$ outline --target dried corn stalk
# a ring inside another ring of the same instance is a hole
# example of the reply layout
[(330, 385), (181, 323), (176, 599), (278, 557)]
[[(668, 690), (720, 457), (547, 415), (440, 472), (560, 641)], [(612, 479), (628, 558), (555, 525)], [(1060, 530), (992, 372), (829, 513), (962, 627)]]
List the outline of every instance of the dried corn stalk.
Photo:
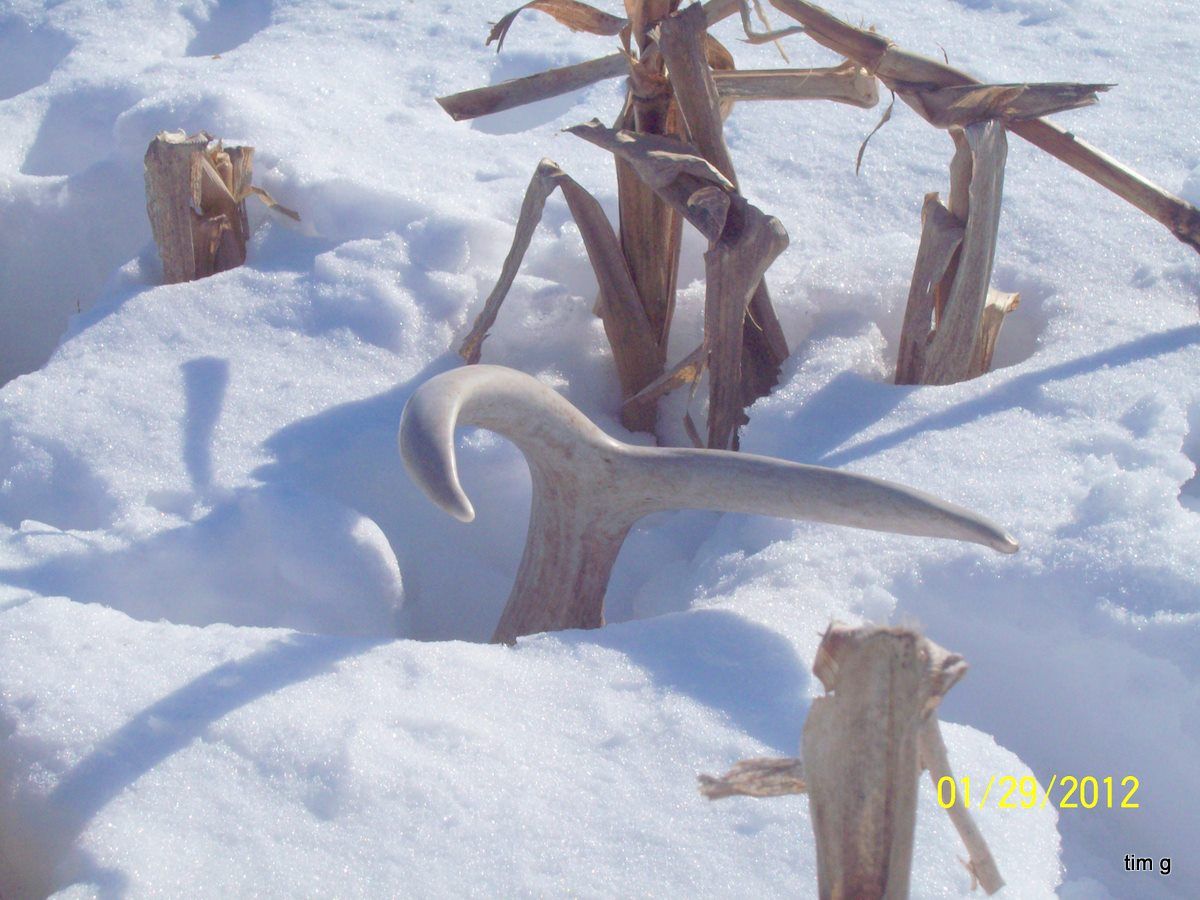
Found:
[[(816, 844), (819, 894), (822, 898), (902, 898), (908, 895), (920, 771), (927, 768), (933, 781), (952, 776), (935, 711), (945, 693), (966, 673), (966, 662), (911, 630), (833, 624), (823, 636), (813, 668), (828, 694), (813, 701), (803, 728), (801, 759), (761, 759), (742, 761), (723, 777), (700, 776), (701, 792), (711, 800), (736, 795), (764, 797), (807, 792)], [(968, 870), (989, 895), (1005, 885), (988, 848), (968, 810), (960, 804), (947, 810), (969, 854)]]
[[(714, 70), (713, 75), (719, 95), (723, 102), (766, 100), (827, 100), (865, 108), (874, 107), (878, 102), (877, 82), (865, 68), (853, 63), (845, 63), (833, 68), (751, 70)], [(438, 98), (437, 102), (456, 121), (468, 120), (573, 92), (598, 82), (629, 75), (629, 59), (623, 52)]]
[(193, 280), (244, 264), (249, 230), (244, 200), (255, 195), (271, 208), (298, 221), (298, 214), (276, 203), (265, 191), (251, 184), (254, 147), (224, 147), (204, 131), (188, 137), (182, 132), (162, 132), (150, 143), (144, 159), (148, 216), (163, 265), (166, 284)]
[(788, 69), (714, 72), (713, 76), (718, 94), (723, 101), (784, 100), (817, 99), (828, 100), (862, 108), (875, 107), (879, 98), (876, 79), (864, 68), (854, 63), (847, 62), (832, 68)]
[(801, 22), (816, 41), (866, 67), (931, 124), (950, 130), (958, 149), (951, 166), (950, 208), (942, 207), (935, 194), (927, 197), (922, 216), (922, 235), (905, 314), (896, 370), (896, 383), (949, 384), (982, 374), (989, 368), (1003, 316), (1016, 307), (1016, 302), (994, 298), (988, 284), (994, 260), (1006, 152), (1005, 130), (1018, 133), (1111, 188), (1173, 229), (1177, 236), (1200, 249), (1200, 213), (1083, 144), (1068, 149), (1060, 139), (1075, 140), (1039, 117), (1092, 104), (1111, 85), (1060, 83), (984, 85), (942, 63), (905, 51), (883, 36), (848, 25), (806, 0), (772, 0), (773, 5)]
[[(459, 352), (470, 363), (479, 362), (482, 344), (516, 275), (550, 193), (560, 187), (578, 226), (599, 285), (599, 301), (597, 305), (613, 350), (623, 390), (630, 396), (661, 373), (660, 356), (631, 276), (611, 227), (598, 202), (549, 159), (541, 161), (526, 193), (513, 242), (498, 281)], [(621, 419), (630, 430), (651, 430), (654, 420), (654, 409), (641, 408), (624, 411)]]
[[(706, 32), (709, 24), (739, 11), (737, 0), (716, 0), (678, 12), (679, 0), (626, 0), (624, 19), (572, 0), (535, 0), (501, 18), (488, 38), (502, 43), (522, 9), (541, 12), (574, 29), (602, 35), (620, 35), (622, 51), (613, 55), (442, 98), (438, 101), (454, 119), (472, 118), (564, 93), (603, 79), (625, 75), (629, 79), (625, 102), (613, 130), (594, 122), (568, 130), (613, 153), (617, 172), (620, 254), (613, 254), (608, 227), (601, 217), (581, 215), (583, 207), (598, 209), (593, 198), (552, 164), (545, 161), (526, 196), (513, 245), (496, 286), (459, 351), (470, 363), (480, 360), (481, 345), (514, 278), (549, 189), (561, 185), (582, 233), (601, 288), (596, 310), (604, 319), (623, 389), (622, 421), (632, 429), (655, 430), (657, 403), (668, 391), (697, 381), (705, 370), (710, 382), (707, 446), (736, 449), (738, 426), (747, 420), (742, 410), (773, 387), (788, 349), (761, 275), (788, 242), (780, 223), (743, 200), (722, 133), (723, 122), (735, 102), (770, 99), (826, 99), (866, 107), (878, 102), (875, 81), (861, 66), (846, 64), (833, 69), (737, 73), (729, 51)], [(683, 223), (688, 222), (708, 239), (704, 344), (667, 371), (666, 351), (674, 308)]]
[[(786, 235), (778, 224), (768, 225), (760, 212), (747, 204), (745, 208), (753, 213), (743, 222), (754, 224), (753, 237), (736, 234), (743, 221), (734, 222), (735, 233), (711, 246), (705, 255), (706, 273), (705, 328), (710, 384), (708, 443), (709, 448), (738, 449), (737, 428), (747, 420), (741, 410), (769, 392), (778, 380), (779, 368), (788, 355), (788, 348), (762, 276), (772, 260), (786, 245)], [(673, 93), (696, 149), (737, 187), (737, 177), (724, 140), (721, 103), (712, 72), (706, 62), (704, 44), (708, 23), (703, 8), (695, 5), (661, 22), (655, 34), (669, 70)], [(749, 293), (742, 297), (742, 288), (747, 286)], [(740, 245), (734, 254), (733, 240)]]

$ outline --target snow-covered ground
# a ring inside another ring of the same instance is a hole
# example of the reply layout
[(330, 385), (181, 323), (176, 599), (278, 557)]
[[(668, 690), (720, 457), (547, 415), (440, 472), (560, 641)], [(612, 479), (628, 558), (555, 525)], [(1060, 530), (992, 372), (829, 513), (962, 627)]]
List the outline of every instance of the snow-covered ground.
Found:
[[(540, 156), (551, 156), (615, 211), (611, 159), (558, 129), (619, 108), (617, 81), (471, 124), (451, 122), (433, 97), (613, 51), (613, 40), (570, 34), (536, 13), (522, 14), (498, 58), (481, 40), (505, 2), (395, 0), (6, 0), (0, 7), (0, 379), (0, 529), (0, 896), (760, 896), (811, 895), (815, 868), (806, 799), (702, 801), (694, 777), (752, 755), (793, 755), (815, 680), (808, 674), (819, 633), (832, 618), (917, 623), (973, 666), (942, 708), (953, 764), (961, 775), (1137, 776), (1139, 809), (981, 811), (979, 821), (1015, 897), (1199, 896), (1200, 723), (1200, 258), (1128, 205), (1013, 137), (994, 286), (1022, 292), (987, 377), (947, 388), (889, 384), (925, 191), (944, 190), (951, 143), (899, 104), (854, 177), (854, 153), (881, 113), (811, 103), (738, 106), (727, 135), (747, 195), (786, 224), (792, 242), (768, 278), (793, 351), (777, 393), (752, 408), (744, 449), (900, 480), (983, 512), (1022, 540), (1014, 558), (966, 545), (739, 516), (681, 512), (647, 519), (625, 545), (610, 589), (606, 629), (524, 638), (516, 649), (485, 645), (517, 568), (528, 511), (528, 474), (515, 448), (485, 432), (465, 434), (459, 460), (478, 520), (463, 526), (434, 508), (405, 477), (394, 444), (404, 399), (428, 377), (460, 363), (451, 352), (499, 270), (528, 178)], [(832, 11), (993, 81), (1071, 80), (1119, 83), (1098, 105), (1057, 120), (1164, 186), (1200, 204), (1200, 18), (1189, 0), (935, 0), (902, 4), (839, 0)], [(304, 217), (299, 227), (255, 208), (249, 265), (199, 283), (164, 287), (144, 211), (141, 156), (155, 132), (178, 127), (256, 146), (256, 181)], [(554, 198), (483, 357), (540, 376), (620, 439), (617, 380), (591, 302), (595, 289), (577, 230)], [(923, 784), (913, 894), (928, 898), (969, 893), (956, 836)], [(672, 358), (695, 347), (701, 329), (700, 238), (688, 237)], [(779, 66), (773, 47), (739, 44), (736, 17), (717, 28), (744, 68)], [(1125, 855), (1173, 859), (1171, 875), (1124, 872)], [(793, 65), (833, 63), (814, 43), (789, 39)]]

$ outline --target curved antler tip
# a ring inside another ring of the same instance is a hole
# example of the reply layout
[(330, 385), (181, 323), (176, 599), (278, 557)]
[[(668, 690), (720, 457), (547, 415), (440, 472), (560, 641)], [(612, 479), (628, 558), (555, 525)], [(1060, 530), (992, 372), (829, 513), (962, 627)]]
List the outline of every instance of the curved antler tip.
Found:
[(995, 551), (1007, 555), (1016, 553), (1020, 546), (1017, 540), (1002, 528), (982, 517), (968, 511), (967, 515), (972, 521), (969, 527), (969, 532), (956, 535), (957, 539), (971, 541), (986, 546)]
[(459, 496), (449, 499), (449, 502), (444, 500), (438, 504), (442, 509), (459, 521), (465, 523), (469, 523), (473, 521), (475, 517), (475, 512), (472, 505), (465, 495), (460, 494)]
[(459, 397), (455, 389), (456, 379), (437, 375), (415, 392), (406, 405), (401, 419), (398, 441), (401, 458), (411, 478), (438, 507), (464, 524), (473, 521), (475, 512), (459, 481), (454, 452), (454, 430), (457, 418)]

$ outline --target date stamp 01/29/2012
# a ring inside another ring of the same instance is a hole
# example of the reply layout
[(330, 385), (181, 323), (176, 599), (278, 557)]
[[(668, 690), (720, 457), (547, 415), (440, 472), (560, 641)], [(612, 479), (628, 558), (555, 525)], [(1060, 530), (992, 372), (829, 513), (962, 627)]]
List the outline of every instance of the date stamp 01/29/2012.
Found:
[[(969, 776), (939, 778), (936, 787), (938, 804), (945, 809), (958, 805), (976, 809), (1026, 810), (1043, 808), (1049, 805), (1061, 810), (1137, 810), (1141, 808), (1136, 798), (1141, 783), (1136, 776), (1112, 777), (1053, 775), (1044, 788), (1034, 776), (991, 775), (986, 779), (973, 779)], [(1155, 872), (1169, 877), (1172, 867), (1171, 857), (1157, 858), (1126, 854), (1123, 861), (1125, 872)]]

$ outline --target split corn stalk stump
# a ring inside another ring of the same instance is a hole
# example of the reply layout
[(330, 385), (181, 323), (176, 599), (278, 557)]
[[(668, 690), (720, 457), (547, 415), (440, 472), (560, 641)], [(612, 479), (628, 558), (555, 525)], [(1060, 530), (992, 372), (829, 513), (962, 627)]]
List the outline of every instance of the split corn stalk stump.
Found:
[(990, 368), (993, 350), (1005, 314), (1015, 308), (1019, 297), (989, 289), (998, 233), (1007, 145), (1003, 123), (992, 120), (952, 130), (957, 150), (951, 165), (952, 186), (949, 207), (942, 205), (935, 192), (926, 196), (922, 216), (922, 234), (901, 332), (895, 381), (899, 384), (949, 384), (982, 375)]
[[(953, 777), (935, 711), (945, 693), (966, 673), (967, 662), (911, 630), (834, 624), (824, 633), (812, 669), (828, 693), (812, 702), (802, 733), (802, 759), (757, 759), (740, 762), (723, 777), (700, 776), (700, 791), (711, 800), (734, 796), (767, 797), (807, 793), (816, 847), (819, 896), (825, 900), (896, 898), (908, 897), (920, 771), (926, 768), (935, 786), (942, 777)], [(969, 810), (958, 799), (947, 811), (968, 853), (972, 881), (991, 895), (1005, 885), (994, 859)]]
[(922, 234), (903, 324), (895, 377), (897, 384), (951, 384), (988, 372), (1004, 316), (1019, 305), (1019, 295), (995, 291), (988, 284), (993, 266), (1007, 150), (1005, 132), (1011, 130), (1095, 180), (1168, 227), (1181, 240), (1200, 251), (1200, 211), (1040, 117), (1093, 104), (1112, 85), (1063, 83), (982, 84), (949, 66), (904, 50), (884, 36), (851, 26), (805, 0), (771, 0), (774, 6), (800, 22), (813, 40), (866, 68), (933, 126), (949, 129), (956, 145), (949, 207), (943, 206), (935, 194), (927, 195), (922, 214)]
[(474, 510), (457, 477), (454, 430), (461, 426), (484, 427), (512, 441), (524, 454), (531, 473), (532, 503), (527, 539), (515, 581), (492, 641), (512, 644), (519, 636), (546, 631), (603, 626), (604, 597), (613, 564), (628, 531), (643, 516), (662, 510), (703, 509), (807, 520), (887, 532), (974, 542), (1003, 553), (1016, 552), (1017, 544), (1004, 530), (975, 513), (896, 483), (835, 470), (731, 451), (633, 446), (609, 437), (559, 394), (530, 376), (508, 368), (483, 364), (467, 366), (436, 376), (417, 388), (404, 409), (399, 432), (399, 449), (409, 476), (437, 506), (464, 523), (474, 520)]
[[(613, 153), (617, 176), (619, 227), (614, 233), (593, 198), (551, 160), (542, 160), (525, 196), (511, 249), (498, 280), (458, 351), (470, 363), (480, 362), (482, 345), (513, 282), (550, 192), (560, 187), (582, 235), (600, 292), (594, 309), (602, 319), (623, 389), (622, 423), (630, 429), (657, 432), (657, 404), (666, 393), (709, 376), (708, 433), (701, 441), (688, 414), (684, 421), (695, 443), (718, 449), (737, 449), (739, 426), (748, 421), (743, 410), (774, 387), (789, 350), (762, 275), (788, 243), (783, 225), (743, 199), (723, 136), (723, 121), (737, 101), (823, 99), (866, 108), (879, 102), (875, 78), (854, 62), (824, 69), (782, 69), (739, 73), (728, 50), (706, 31), (711, 23), (741, 11), (749, 35), (749, 19), (736, 2), (717, 0), (678, 11), (679, 0), (626, 0), (626, 17), (614, 16), (574, 0), (535, 0), (502, 17), (487, 37), (500, 48), (520, 11), (528, 9), (547, 14), (573, 30), (620, 37), (622, 51), (582, 63), (439, 98), (444, 110), (458, 121), (509, 109), (615, 77), (627, 77), (626, 100), (613, 129), (594, 121), (567, 130)], [(697, 228), (707, 238), (704, 337), (701, 345), (668, 369), (666, 353), (675, 300), (683, 224)]]
[(251, 184), (254, 147), (225, 147), (203, 131), (188, 137), (183, 131), (159, 133), (149, 144), (144, 160), (147, 212), (163, 266), (166, 284), (196, 280), (244, 264), (250, 235), (245, 200), (255, 195), (269, 207), (297, 221), (300, 215), (276, 203), (267, 192)]

